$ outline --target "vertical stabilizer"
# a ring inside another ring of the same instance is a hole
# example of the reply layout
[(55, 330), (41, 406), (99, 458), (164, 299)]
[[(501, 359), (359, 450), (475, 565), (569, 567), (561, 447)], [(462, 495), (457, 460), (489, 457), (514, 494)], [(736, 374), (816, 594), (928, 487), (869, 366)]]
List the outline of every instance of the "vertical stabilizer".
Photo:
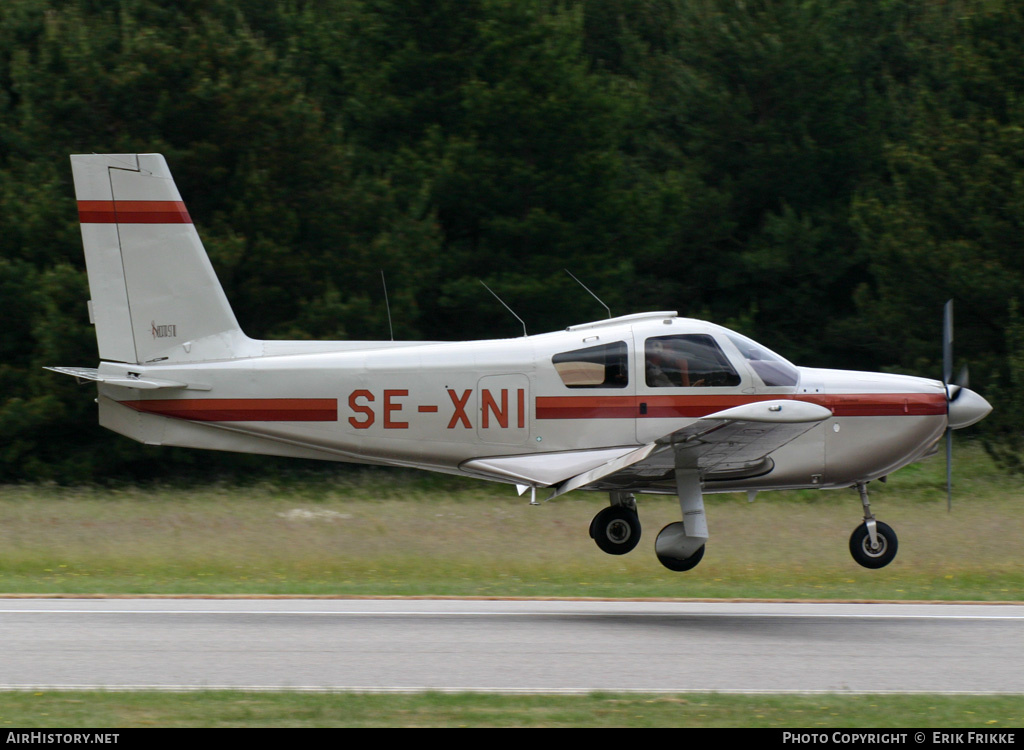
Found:
[(242, 333), (163, 157), (157, 154), (71, 155), (73, 173), (90, 287), (92, 312), (101, 359), (131, 363), (182, 362), (250, 356), (253, 342)]

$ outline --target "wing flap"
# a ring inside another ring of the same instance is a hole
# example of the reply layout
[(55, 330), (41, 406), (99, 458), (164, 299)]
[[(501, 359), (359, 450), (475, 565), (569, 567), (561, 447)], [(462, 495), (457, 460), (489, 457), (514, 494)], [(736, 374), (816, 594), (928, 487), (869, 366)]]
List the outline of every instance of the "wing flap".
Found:
[(506, 481), (511, 480), (519, 484), (529, 486), (550, 486), (563, 480), (596, 467), (606, 466), (608, 462), (634, 451), (629, 446), (596, 450), (495, 457), (469, 460), (460, 465), (460, 469), (493, 478), (498, 478)]
[(551, 498), (587, 485), (597, 480), (614, 474), (628, 467), (635, 467), (642, 466), (643, 462), (654, 454), (666, 452), (666, 448), (655, 443), (650, 443), (590, 470), (570, 478), (558, 485)]

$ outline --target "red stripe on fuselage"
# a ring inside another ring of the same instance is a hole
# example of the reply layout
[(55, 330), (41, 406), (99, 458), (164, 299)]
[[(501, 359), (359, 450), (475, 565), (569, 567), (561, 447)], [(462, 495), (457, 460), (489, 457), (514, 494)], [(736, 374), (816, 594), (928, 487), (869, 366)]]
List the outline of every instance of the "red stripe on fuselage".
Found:
[(571, 396), (567, 397), (536, 397), (536, 413), (538, 419), (596, 419), (633, 418), (637, 416), (639, 400), (634, 397), (609, 396), (585, 397)]
[(835, 416), (931, 416), (948, 414), (945, 394), (904, 393), (906, 394), (841, 394), (826, 396), (820, 401), (814, 401), (831, 409)]
[(194, 421), (216, 422), (338, 421), (337, 399), (300, 399), (294, 398), (272, 399), (174, 399), (123, 401), (118, 403), (142, 412)]
[[(884, 416), (934, 416), (947, 414), (944, 394), (905, 393), (901, 394), (883, 394), (791, 395), (778, 394), (751, 396), (719, 395), (653, 396), (576, 396), (536, 398), (536, 415), (538, 420), (603, 419), (701, 418), (735, 406), (769, 400), (798, 400), (825, 406), (837, 417)], [(283, 421), (338, 421), (337, 399), (163, 399), (119, 402), (138, 411), (194, 421), (224, 422)], [(422, 406), (417, 409), (422, 412), (436, 412), (437, 406)], [(641, 413), (641, 404), (646, 404), (646, 413)]]
[(169, 223), (175, 224), (192, 222), (184, 203), (180, 201), (112, 201), (78, 200), (80, 223), (160, 224)]
[[(888, 394), (867, 394), (805, 395), (768, 395), (748, 396), (726, 395), (587, 396), (536, 397), (536, 414), (538, 419), (555, 419), (684, 418), (701, 418), (722, 410), (754, 402), (773, 400), (799, 400), (829, 408), (836, 417), (869, 416), (922, 416), (946, 414), (946, 400), (943, 394), (908, 393)], [(646, 412), (641, 414), (641, 403), (646, 405)]]

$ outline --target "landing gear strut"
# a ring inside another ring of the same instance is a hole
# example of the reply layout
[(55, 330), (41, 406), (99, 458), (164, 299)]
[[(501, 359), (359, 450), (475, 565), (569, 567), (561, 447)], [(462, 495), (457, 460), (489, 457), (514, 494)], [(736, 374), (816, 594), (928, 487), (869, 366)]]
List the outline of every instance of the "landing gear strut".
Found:
[(698, 472), (677, 466), (676, 475), (677, 492), (684, 521), (671, 523), (664, 527), (658, 535), (655, 546), (656, 556), (663, 566), (675, 572), (689, 571), (703, 559), (708, 532), (704, 511), (702, 485)]
[(886, 524), (876, 520), (870, 509), (866, 483), (856, 484), (864, 510), (864, 523), (856, 528), (851, 536), (849, 545), (851, 554), (856, 562), (865, 568), (878, 569), (886, 566), (895, 558), (898, 548), (898, 539), (893, 529)]
[(621, 555), (632, 551), (637, 545), (641, 536), (641, 526), (636, 509), (635, 497), (631, 493), (611, 492), (612, 505), (599, 512), (592, 521), (590, 527), (590, 535), (601, 550), (609, 554)]

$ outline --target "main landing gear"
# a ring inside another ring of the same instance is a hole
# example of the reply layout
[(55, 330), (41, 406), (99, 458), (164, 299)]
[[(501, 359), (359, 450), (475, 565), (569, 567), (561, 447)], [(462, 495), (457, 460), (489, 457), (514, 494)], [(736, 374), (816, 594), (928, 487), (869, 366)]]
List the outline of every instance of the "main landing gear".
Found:
[(592, 521), (590, 527), (590, 535), (601, 550), (609, 554), (620, 555), (631, 551), (638, 545), (641, 535), (641, 526), (636, 508), (635, 496), (631, 493), (619, 492), (611, 492), (612, 505), (599, 512)]
[(685, 524), (681, 522), (675, 522), (669, 524), (662, 529), (657, 538), (655, 547), (658, 560), (665, 567), (675, 572), (683, 572), (693, 569), (703, 558), (705, 551), (705, 546), (702, 539), (698, 548), (693, 541), (687, 542)]
[(864, 523), (856, 528), (850, 537), (849, 548), (854, 560), (863, 567), (874, 569), (885, 567), (895, 558), (898, 548), (898, 539), (893, 529), (886, 524), (876, 520), (870, 509), (866, 484), (863, 482), (856, 484), (864, 510)]
[[(677, 572), (687, 571), (695, 567), (703, 559), (708, 532), (705, 519), (701, 487), (698, 475), (679, 472), (677, 478), (683, 521), (668, 524), (659, 533), (656, 539), (655, 548), (657, 558), (668, 569)], [(590, 535), (601, 550), (607, 553), (619, 555), (627, 553), (635, 548), (641, 537), (641, 527), (636, 508), (635, 496), (630, 492), (610, 492), (611, 505), (598, 513), (591, 522)]]

